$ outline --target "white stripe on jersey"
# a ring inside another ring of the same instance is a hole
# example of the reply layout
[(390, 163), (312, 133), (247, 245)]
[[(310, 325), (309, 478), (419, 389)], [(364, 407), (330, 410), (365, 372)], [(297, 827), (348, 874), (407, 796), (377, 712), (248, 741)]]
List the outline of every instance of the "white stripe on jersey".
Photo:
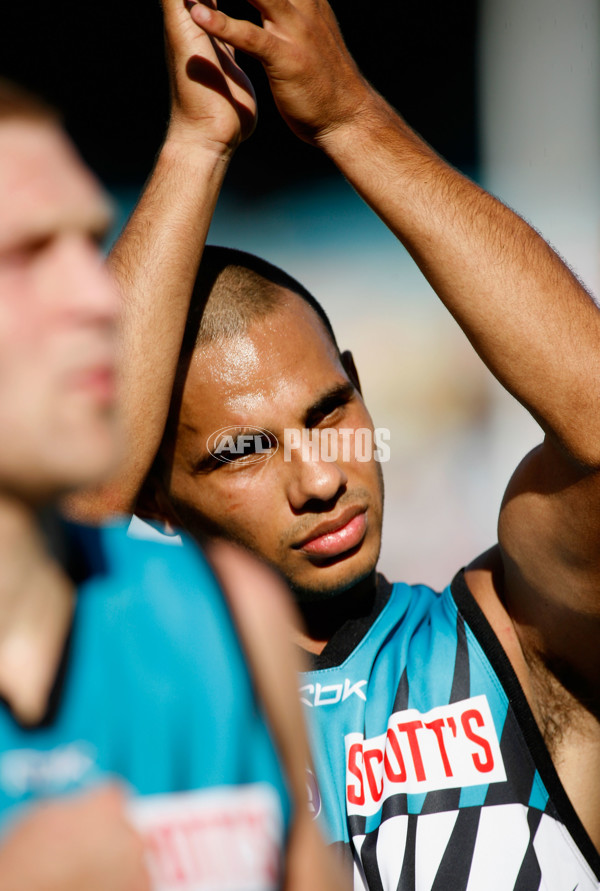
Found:
[[(573, 842), (566, 828), (544, 813), (534, 840), (534, 848), (541, 867), (542, 874), (546, 879), (541, 886), (544, 891), (561, 891), (565, 889), (581, 891), (598, 891), (600, 883), (596, 881), (589, 867)], [(572, 857), (565, 857), (564, 852), (566, 844), (570, 847)], [(578, 869), (576, 860), (580, 864)]]
[(527, 818), (527, 808), (520, 804), (508, 804), (482, 808), (479, 823), (475, 849), (473, 855), (467, 891), (504, 891), (514, 888), (525, 854), (529, 845), (529, 840), (523, 829), (523, 823)]
[(416, 861), (419, 865), (417, 876), (417, 887), (429, 890), (432, 886), (451, 835), (459, 812), (456, 810), (452, 811), (424, 815), (419, 818), (417, 825), (416, 854)]

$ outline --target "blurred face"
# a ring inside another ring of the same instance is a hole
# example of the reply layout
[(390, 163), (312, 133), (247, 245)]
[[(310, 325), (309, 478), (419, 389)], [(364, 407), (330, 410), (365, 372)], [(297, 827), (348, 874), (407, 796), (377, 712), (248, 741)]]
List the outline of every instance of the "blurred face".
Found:
[(0, 491), (37, 501), (97, 480), (111, 468), (116, 456), (117, 441), (114, 417), (114, 330), (117, 295), (102, 265), (95, 240), (102, 235), (110, 219), (107, 202), (94, 179), (84, 167), (60, 129), (52, 123), (11, 119), (0, 122), (0, 431)]
[[(382, 485), (379, 465), (374, 461), (358, 462), (351, 447), (346, 455), (340, 447), (337, 460), (330, 460), (331, 450), (284, 449), (284, 443), (291, 430), (308, 432), (318, 444), (320, 431), (344, 429), (347, 441), (358, 428), (372, 430), (372, 422), (362, 400), (316, 314), (297, 296), (285, 290), (286, 306), (253, 324), (243, 336), (203, 347), (193, 359), (184, 388), (174, 450), (169, 493), (175, 519), (193, 532), (204, 530), (242, 542), (281, 571), (302, 600), (316, 599), (347, 589), (373, 572), (379, 554), (382, 512)], [(240, 436), (257, 427), (266, 429), (281, 446), (266, 460), (257, 461), (254, 448), (239, 448)], [(227, 427), (227, 439), (211, 438), (211, 448), (229, 443), (227, 463), (212, 456), (206, 444), (212, 433)]]

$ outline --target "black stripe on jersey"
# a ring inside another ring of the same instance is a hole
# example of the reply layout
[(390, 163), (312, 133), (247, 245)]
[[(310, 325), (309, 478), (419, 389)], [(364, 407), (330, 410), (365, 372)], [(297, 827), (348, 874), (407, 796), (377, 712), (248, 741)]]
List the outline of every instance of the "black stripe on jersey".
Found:
[(378, 827), (366, 836), (362, 845), (360, 855), (363, 868), (369, 891), (384, 891), (380, 873), (378, 866), (377, 853)]
[(386, 799), (383, 803), (381, 811), (381, 822), (395, 817), (407, 815), (408, 813), (408, 797), (406, 793), (398, 793)]
[[(503, 648), (469, 589), (462, 569), (451, 582), (451, 592), (456, 605), (478, 642), (501, 683), (513, 712), (535, 766), (550, 797), (558, 820), (565, 825), (598, 880), (600, 880), (600, 856), (573, 807), (563, 787), (519, 681)], [(508, 771), (514, 766), (509, 764)]]
[(540, 888), (541, 878), (541, 870), (534, 847), (534, 839), (542, 817), (542, 812), (534, 808), (530, 808), (527, 816), (530, 832), (530, 839), (514, 887), (513, 891), (536, 891)]
[(352, 814), (347, 815), (347, 822), (350, 839), (353, 839), (357, 836), (362, 836), (366, 834), (366, 817), (362, 815)]
[[(500, 747), (502, 759), (507, 768), (507, 781), (490, 784), (484, 802), (486, 806), (518, 803), (528, 807), (536, 771), (532, 756), (525, 744), (514, 713), (509, 708), (505, 719), (500, 741)], [(510, 767), (515, 765), (519, 765), (518, 770)]]
[[(381, 811), (380, 820), (380, 824), (390, 819), (400, 816), (406, 816), (408, 813), (408, 797), (406, 793), (399, 793), (384, 800)], [(352, 814), (347, 817), (348, 830), (351, 838), (366, 834), (366, 816), (356, 814)]]
[[(456, 629), (457, 641), (454, 671), (449, 703), (454, 703), (468, 699), (470, 695), (470, 678), (469, 655), (464, 619), (461, 614), (457, 612), (457, 625)], [(457, 810), (459, 806), (461, 791), (460, 787), (451, 789), (435, 790), (428, 793), (423, 803), (421, 813), (426, 814)]]
[(481, 807), (466, 807), (459, 811), (453, 830), (430, 891), (465, 891), (469, 879), (478, 830)]
[(409, 694), (409, 688), (407, 671), (407, 667), (405, 667), (398, 685), (393, 707), (393, 713), (408, 710)]
[(416, 885), (416, 849), (417, 827), (418, 816), (411, 814), (408, 818), (407, 831), (404, 855), (402, 869), (397, 887), (397, 891), (415, 891)]
[(427, 793), (420, 812), (422, 815), (458, 810), (460, 801), (461, 788), (454, 788), (450, 789), (434, 790)]
[(464, 620), (461, 614), (457, 612), (457, 645), (452, 688), (450, 694), (449, 703), (455, 703), (470, 698), (470, 677), (469, 654)]

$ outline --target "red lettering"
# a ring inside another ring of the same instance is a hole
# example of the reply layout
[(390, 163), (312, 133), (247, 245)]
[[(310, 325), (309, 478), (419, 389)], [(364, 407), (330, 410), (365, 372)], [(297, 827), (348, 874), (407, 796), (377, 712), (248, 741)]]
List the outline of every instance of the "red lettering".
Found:
[(386, 775), (391, 782), (405, 783), (407, 776), (404, 761), (398, 740), (392, 730), (388, 728), (387, 735), (387, 740), (398, 764), (398, 773), (394, 773), (388, 756), (387, 745), (384, 760), (384, 767)]
[(165, 884), (178, 883), (184, 881), (186, 877), (185, 870), (180, 858), (174, 827), (163, 825), (150, 830), (145, 837), (148, 852), (150, 853), (153, 871)]
[(494, 767), (493, 755), (488, 741), (483, 737), (475, 733), (471, 727), (469, 722), (474, 721), (479, 728), (485, 725), (484, 719), (479, 711), (475, 709), (471, 709), (464, 712), (461, 717), (461, 722), (466, 736), (470, 740), (478, 745), (483, 749), (485, 756), (485, 760), (476, 752), (471, 754), (475, 767), (479, 772), (484, 773), (491, 771)]
[(383, 779), (379, 790), (377, 787), (376, 778), (371, 765), (371, 761), (376, 761), (380, 765), (383, 760), (383, 753), (378, 749), (364, 751), (363, 755), (365, 771), (370, 792), (374, 802), (379, 802), (383, 793)]
[(443, 718), (439, 718), (431, 722), (425, 723), (425, 727), (431, 730), (435, 733), (446, 776), (450, 778), (453, 774), (444, 743), (442, 729), (445, 723)]
[(349, 803), (360, 806), (364, 805), (365, 801), (364, 784), (361, 770), (357, 762), (358, 754), (362, 755), (362, 746), (359, 742), (351, 745), (348, 754), (348, 771), (359, 780), (359, 787), (358, 793), (356, 786), (347, 785), (347, 798)]
[(405, 722), (407, 723), (398, 724), (398, 728), (401, 732), (405, 732), (407, 735), (417, 780), (420, 781), (425, 781), (426, 777), (417, 737), (417, 730), (423, 728), (423, 723), (420, 721)]

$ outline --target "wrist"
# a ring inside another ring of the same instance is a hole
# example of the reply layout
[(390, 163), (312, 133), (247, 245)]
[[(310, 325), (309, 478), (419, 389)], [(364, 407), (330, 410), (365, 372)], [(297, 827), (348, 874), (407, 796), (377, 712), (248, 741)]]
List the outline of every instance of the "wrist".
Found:
[(354, 168), (359, 162), (364, 163), (365, 158), (383, 157), (388, 150), (392, 153), (395, 161), (401, 156), (414, 161), (417, 157), (430, 159), (437, 157), (433, 151), (410, 127), (404, 120), (370, 85), (366, 84), (367, 89), (361, 101), (356, 103), (355, 110), (352, 116), (322, 132), (318, 138), (318, 145), (343, 172), (347, 174), (347, 168)]
[(368, 82), (362, 80), (360, 89), (353, 92), (351, 101), (345, 100), (344, 107), (333, 120), (329, 120), (314, 136), (313, 140), (314, 144), (328, 155), (334, 159), (338, 150), (348, 143), (363, 139), (373, 124), (382, 117), (386, 104)]
[(205, 132), (196, 124), (192, 124), (171, 117), (161, 152), (166, 151), (182, 160), (189, 159), (196, 162), (223, 164), (228, 164), (242, 138), (225, 139), (212, 137), (209, 133)]
[(205, 198), (208, 190), (219, 190), (224, 180), (233, 151), (222, 151), (220, 147), (186, 139), (177, 134), (168, 132), (156, 159), (153, 174), (153, 181), (156, 182), (157, 178), (164, 180), (164, 184), (169, 190), (182, 188), (189, 197), (197, 191)]

